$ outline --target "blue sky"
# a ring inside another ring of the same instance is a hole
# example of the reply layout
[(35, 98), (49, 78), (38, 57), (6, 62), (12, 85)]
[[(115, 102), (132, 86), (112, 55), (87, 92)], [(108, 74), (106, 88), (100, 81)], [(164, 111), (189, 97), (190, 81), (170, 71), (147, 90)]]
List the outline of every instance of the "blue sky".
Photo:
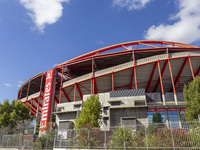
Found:
[(41, 72), (47, 71), (54, 67), (54, 65), (58, 64), (85, 53), (107, 46), (119, 43), (131, 41), (148, 39), (161, 40), (177, 41), (200, 46), (200, 0), (0, 0), (0, 72), (0, 100), (2, 103), (4, 99), (16, 99), (18, 90), (20, 85), (31, 77)]

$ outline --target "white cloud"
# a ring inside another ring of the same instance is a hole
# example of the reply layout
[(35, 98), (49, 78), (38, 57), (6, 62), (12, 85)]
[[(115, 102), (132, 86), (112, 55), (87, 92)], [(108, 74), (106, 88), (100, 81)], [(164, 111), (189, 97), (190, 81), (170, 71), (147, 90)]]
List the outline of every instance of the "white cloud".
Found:
[(4, 86), (11, 87), (12, 85), (8, 83), (4, 83)]
[(191, 43), (200, 40), (200, 1), (198, 0), (178, 0), (179, 8), (179, 12), (175, 15), (172, 17), (170, 17), (171, 20), (175, 20), (175, 23), (170, 25), (170, 24), (164, 25), (166, 24), (161, 24), (157, 26), (154, 25), (150, 27), (147, 31), (145, 35), (145, 38), (151, 40), (164, 40), (181, 42), (186, 43)]
[(138, 10), (144, 8), (146, 4), (150, 2), (151, 1), (153, 0), (113, 0), (113, 6), (119, 6), (123, 8), (125, 7), (126, 8), (130, 11), (130, 10), (134, 10), (134, 9)]
[(21, 4), (28, 10), (28, 14), (32, 19), (35, 24), (35, 26), (39, 31), (44, 32), (44, 29), (47, 24), (52, 24), (58, 21), (58, 20), (62, 15), (63, 6), (62, 5), (63, 2), (69, 2), (69, 0), (20, 0)]
[(19, 85), (18, 83), (17, 87), (21, 87), (20, 83)]
[(20, 81), (17, 82), (20, 84), (24, 83), (24, 82), (20, 80)]

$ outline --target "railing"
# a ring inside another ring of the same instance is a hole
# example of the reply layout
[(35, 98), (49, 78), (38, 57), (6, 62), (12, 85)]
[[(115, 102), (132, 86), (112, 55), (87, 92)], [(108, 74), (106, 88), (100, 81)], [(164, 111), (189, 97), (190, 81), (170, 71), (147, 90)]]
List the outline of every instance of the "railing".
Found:
[(20, 134), (18, 135), (3, 135), (1, 139), (1, 148), (8, 148), (31, 149), (51, 149), (55, 148), (76, 149), (167, 149), (200, 149), (200, 122), (170, 122), (169, 127), (168, 127), (163, 123), (144, 126), (144, 125), (131, 126), (127, 127), (123, 126), (119, 127), (112, 127), (108, 129), (104, 128), (93, 128), (89, 129), (87, 128), (77, 129), (73, 129), (54, 131), (47, 131), (47, 133), (41, 137), (37, 137), (35, 143), (33, 142), (33, 138), (34, 137)]

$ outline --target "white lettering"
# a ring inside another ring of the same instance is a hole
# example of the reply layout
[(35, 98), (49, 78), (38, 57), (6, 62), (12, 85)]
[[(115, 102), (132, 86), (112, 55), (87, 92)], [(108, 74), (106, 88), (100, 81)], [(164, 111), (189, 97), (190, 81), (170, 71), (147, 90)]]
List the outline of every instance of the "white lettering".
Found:
[(45, 95), (50, 91), (51, 87), (51, 83), (49, 83), (51, 82), (47, 83), (45, 90)]
[(45, 128), (47, 124), (47, 123), (48, 122), (44, 121), (40, 123), (40, 128)]

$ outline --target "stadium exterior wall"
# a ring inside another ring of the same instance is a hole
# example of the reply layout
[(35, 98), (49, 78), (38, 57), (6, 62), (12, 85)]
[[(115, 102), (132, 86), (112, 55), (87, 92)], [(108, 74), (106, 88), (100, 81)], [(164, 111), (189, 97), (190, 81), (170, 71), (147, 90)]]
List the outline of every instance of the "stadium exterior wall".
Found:
[[(72, 128), (74, 121), (81, 111), (82, 102), (91, 94), (99, 94), (99, 99), (103, 108), (103, 126), (107, 127), (106, 130), (110, 127), (123, 125), (127, 126), (134, 125), (142, 125), (146, 126), (152, 123), (152, 117), (156, 112), (160, 113), (166, 126), (169, 126), (169, 122), (179, 122), (179, 127), (182, 127), (181, 121), (184, 120), (185, 104), (182, 92), (184, 85), (193, 80), (196, 75), (200, 75), (200, 48), (191, 45), (173, 42), (159, 41), (138, 41), (123, 43), (100, 49), (83, 55), (63, 63), (57, 66), (53, 69), (55, 71), (53, 77), (54, 78), (52, 94), (51, 103), (51, 111), (47, 114), (51, 118), (50, 122), (54, 122), (60, 131)], [(43, 115), (43, 110), (45, 103), (43, 100), (45, 96), (45, 82), (47, 81), (46, 72), (42, 72), (26, 81), (19, 90), (18, 95), (18, 100), (29, 105), (31, 111), (30, 115), (35, 116)], [(117, 52), (108, 53), (108, 51), (115, 49)]]

